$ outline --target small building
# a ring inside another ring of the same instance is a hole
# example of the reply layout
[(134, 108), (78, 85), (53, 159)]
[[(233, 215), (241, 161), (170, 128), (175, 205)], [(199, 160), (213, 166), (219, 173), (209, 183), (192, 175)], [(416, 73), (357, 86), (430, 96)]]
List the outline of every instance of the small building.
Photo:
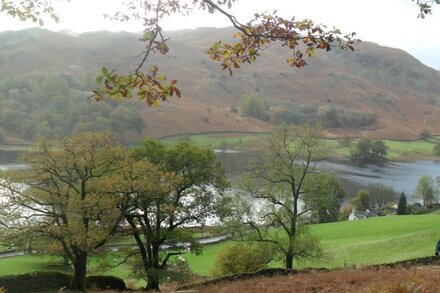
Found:
[(348, 218), (349, 221), (357, 220), (366, 218), (365, 213), (359, 212), (358, 212), (353, 209), (351, 213)]
[(374, 217), (377, 217), (381, 215), (380, 212), (374, 211), (374, 212), (367, 209), (365, 212), (358, 212), (353, 209), (351, 213), (348, 217), (349, 222), (350, 221), (357, 220)]

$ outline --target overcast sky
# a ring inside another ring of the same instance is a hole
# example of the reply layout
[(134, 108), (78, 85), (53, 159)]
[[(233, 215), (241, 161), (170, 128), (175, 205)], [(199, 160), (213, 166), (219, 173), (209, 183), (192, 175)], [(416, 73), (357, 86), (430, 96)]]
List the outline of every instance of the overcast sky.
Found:
[[(232, 10), (241, 22), (247, 22), (255, 12), (272, 11), (276, 9), (281, 16), (288, 18), (294, 16), (298, 19), (308, 18), (331, 27), (335, 26), (345, 32), (356, 32), (359, 38), (366, 41), (372, 41), (379, 44), (402, 49), (408, 52), (429, 66), (440, 70), (440, 7), (435, 7), (433, 14), (424, 19), (417, 19), (418, 9), (415, 3), (410, 0), (239, 0)], [(79, 33), (88, 31), (105, 30), (118, 31), (122, 30), (135, 32), (143, 30), (140, 24), (125, 24), (103, 19), (103, 13), (113, 14), (122, 4), (123, 0), (71, 0), (70, 4), (66, 2), (54, 3), (61, 20), (58, 24), (49, 21), (45, 22), (45, 27), (56, 31), (68, 29)], [(197, 12), (188, 17), (170, 17), (162, 26), (166, 30), (212, 26), (220, 27), (229, 25), (226, 19), (220, 15), (211, 15), (204, 12)], [(1, 14), (0, 23), (1, 30), (15, 30), (36, 25), (30, 23), (22, 23)]]

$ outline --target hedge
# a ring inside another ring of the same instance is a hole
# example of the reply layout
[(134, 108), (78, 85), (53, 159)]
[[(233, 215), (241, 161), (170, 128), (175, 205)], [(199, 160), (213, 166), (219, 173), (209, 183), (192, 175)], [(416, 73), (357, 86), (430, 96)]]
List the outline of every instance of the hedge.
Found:
[[(43, 292), (57, 292), (61, 288), (68, 288), (71, 284), (72, 280), (72, 276), (61, 272), (34, 272), (29, 274), (1, 276), (0, 279), (0, 287), (8, 293), (20, 293)], [(86, 279), (86, 284), (87, 288), (119, 290), (125, 290), (126, 286), (123, 280), (119, 278), (111, 276), (88, 276)]]

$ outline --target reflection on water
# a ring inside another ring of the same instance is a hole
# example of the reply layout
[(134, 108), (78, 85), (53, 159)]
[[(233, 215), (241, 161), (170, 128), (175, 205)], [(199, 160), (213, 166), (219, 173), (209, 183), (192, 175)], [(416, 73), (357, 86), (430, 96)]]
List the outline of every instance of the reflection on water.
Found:
[(24, 165), (18, 160), (19, 156), (22, 152), (23, 151), (11, 150), (1, 150), (0, 153), (0, 170), (15, 169), (23, 168)]
[[(383, 165), (365, 164), (354, 164), (347, 161), (341, 162), (330, 162), (328, 161), (319, 163), (319, 169), (329, 170), (335, 173), (340, 179), (342, 185), (347, 194), (352, 196), (356, 194), (359, 189), (364, 187), (369, 184), (379, 183), (393, 188), (397, 193), (404, 192), (408, 197), (412, 194), (421, 175), (427, 175), (435, 177), (440, 176), (440, 162), (436, 161), (393, 162), (387, 163)], [(258, 156), (258, 152), (223, 151), (217, 149), (216, 154), (223, 163), (228, 174), (232, 176), (237, 176), (243, 171), (247, 163), (250, 159)], [(13, 150), (2, 150), (0, 153), (0, 170), (15, 168), (23, 168), (23, 164), (19, 162), (18, 158), (21, 152)]]
[[(329, 170), (336, 174), (339, 178), (344, 189), (348, 195), (355, 195), (359, 189), (364, 187), (369, 184), (374, 184), (379, 183), (393, 188), (397, 193), (404, 192), (408, 197), (412, 194), (421, 175), (427, 175), (435, 177), (440, 176), (440, 162), (436, 161), (393, 162), (390, 162), (382, 165), (368, 164), (353, 164), (348, 161), (338, 162), (331, 162), (321, 162), (318, 166), (320, 169)], [(220, 160), (224, 163), (227, 173), (233, 176), (240, 174), (244, 169), (247, 161), (251, 158), (259, 154), (255, 152), (229, 153), (223, 152), (217, 154)]]

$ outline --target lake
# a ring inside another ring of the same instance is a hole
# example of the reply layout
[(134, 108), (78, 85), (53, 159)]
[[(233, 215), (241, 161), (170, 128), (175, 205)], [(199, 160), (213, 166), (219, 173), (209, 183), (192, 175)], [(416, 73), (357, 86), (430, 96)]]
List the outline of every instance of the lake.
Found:
[[(382, 165), (368, 164), (355, 164), (348, 161), (326, 161), (319, 164), (320, 169), (331, 171), (340, 178), (341, 184), (346, 192), (350, 196), (354, 196), (359, 189), (371, 184), (379, 183), (391, 187), (399, 194), (403, 191), (407, 196), (408, 200), (411, 201), (410, 196), (413, 192), (421, 175), (427, 175), (435, 177), (440, 176), (440, 161), (436, 161), (420, 160), (422, 161), (402, 162), (389, 162)], [(216, 153), (225, 166), (227, 173), (235, 177), (243, 171), (247, 161), (253, 157), (258, 156), (258, 152), (228, 152), (216, 151)]]
[(4, 170), (14, 168), (19, 168), (24, 166), (23, 163), (19, 162), (18, 158), (22, 151), (16, 150), (0, 150), (0, 170)]
[[(403, 191), (407, 196), (409, 201), (411, 201), (410, 196), (413, 192), (421, 175), (429, 175), (435, 177), (440, 176), (440, 161), (425, 161), (399, 162), (389, 162), (383, 165), (367, 164), (354, 164), (348, 161), (344, 161), (332, 162), (328, 161), (320, 163), (319, 168), (332, 171), (340, 178), (341, 184), (348, 195), (352, 196), (356, 195), (357, 191), (369, 184), (378, 183), (391, 187), (399, 194)], [(238, 176), (244, 169), (247, 161), (253, 157), (259, 156), (257, 152), (222, 151), (216, 149), (216, 154), (223, 163), (227, 172), (231, 176)], [(19, 168), (24, 166), (18, 161), (18, 157), (21, 151), (13, 150), (0, 150), (0, 169)]]

